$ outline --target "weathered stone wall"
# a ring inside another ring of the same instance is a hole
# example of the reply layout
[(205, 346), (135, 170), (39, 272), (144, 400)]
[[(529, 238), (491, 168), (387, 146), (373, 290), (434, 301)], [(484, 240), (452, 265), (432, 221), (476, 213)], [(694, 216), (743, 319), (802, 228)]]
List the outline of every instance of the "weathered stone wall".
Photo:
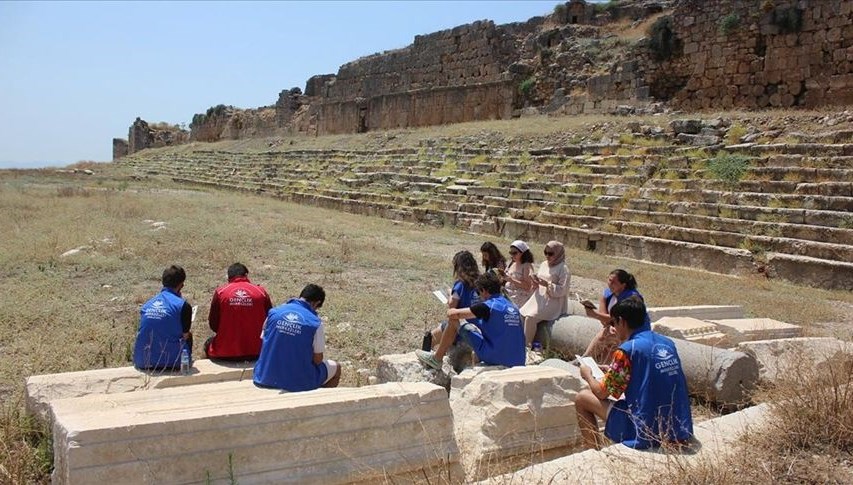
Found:
[(113, 138), (112, 142), (113, 148), (113, 155), (112, 159), (117, 160), (127, 155), (128, 155), (128, 143), (126, 139), (120, 138)]
[[(559, 5), (550, 15), (499, 26), (486, 20), (416, 37), (408, 47), (368, 56), (341, 66), (336, 74), (316, 75), (307, 80), (304, 94), (297, 88), (281, 91), (275, 105), (245, 110), (219, 105), (193, 117), (190, 140), (205, 141), (298, 134), (318, 135), (507, 118), (528, 114), (630, 113), (659, 100), (685, 110), (843, 105), (853, 104), (853, 3), (849, 0), (769, 0), (750, 2), (731, 0), (624, 0), (597, 6), (578, 0)], [(645, 18), (666, 11), (644, 40), (631, 44), (600, 25), (622, 19)], [(155, 142), (144, 129), (135, 134), (131, 128), (128, 153), (150, 146), (178, 142), (179, 137)]]
[(683, 0), (677, 4), (672, 20), (672, 30), (680, 45), (673, 58), (658, 65), (650, 64), (648, 78), (654, 96), (666, 97), (666, 79), (683, 79), (684, 87), (675, 93), (672, 102), (685, 110), (740, 107), (750, 108), (835, 105), (844, 105), (853, 102), (853, 5), (849, 0), (817, 0), (744, 2), (733, 0)]
[(506, 70), (518, 57), (511, 37), (490, 21), (480, 21), (452, 29), (417, 37), (412, 45), (402, 49), (369, 56), (341, 66), (337, 75), (311, 78), (305, 92), (317, 95), (310, 100), (317, 106), (319, 134), (357, 132), (386, 128), (427, 125), (485, 119), (510, 118), (517, 84)]
[(461, 87), (444, 87), (377, 96), (333, 103), (323, 103), (318, 106), (318, 124), (317, 131), (321, 133), (362, 132), (382, 129), (432, 125), (489, 119), (509, 119), (512, 115), (513, 98), (517, 89), (513, 82), (501, 81)]
[[(153, 127), (143, 120), (137, 117), (129, 129), (127, 147), (127, 154), (131, 154), (147, 148), (156, 148), (181, 144), (187, 142), (189, 138), (189, 132), (176, 126), (168, 125), (163, 123), (157, 124)], [(114, 158), (116, 146), (114, 141)]]

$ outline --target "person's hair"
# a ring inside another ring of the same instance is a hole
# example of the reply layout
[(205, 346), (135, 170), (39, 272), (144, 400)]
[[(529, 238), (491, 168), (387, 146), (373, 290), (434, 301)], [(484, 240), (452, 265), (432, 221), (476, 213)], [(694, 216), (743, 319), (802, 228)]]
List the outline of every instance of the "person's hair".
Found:
[(476, 290), (480, 291), (485, 290), (491, 295), (495, 295), (500, 294), (501, 290), (502, 282), (499, 276), (491, 272), (486, 272), (477, 278), (474, 286)]
[(165, 287), (174, 289), (186, 280), (186, 275), (185, 271), (181, 266), (173, 265), (166, 269), (165, 269), (162, 275), (162, 285)]
[(463, 250), (456, 253), (453, 258), (453, 265), (454, 277), (460, 280), (470, 286), (474, 286), (476, 280), (480, 273), (477, 263), (473, 255), (468, 250)]
[(229, 266), (227, 272), (227, 276), (229, 280), (236, 277), (243, 276), (247, 276), (249, 272), (247, 267), (241, 263), (237, 262)]
[(534, 262), (534, 258), (533, 254), (530, 249), (528, 249), (521, 254), (521, 257), (520, 262), (523, 263), (529, 263), (533, 264)]
[(616, 276), (617, 280), (621, 283), (625, 285), (627, 290), (635, 290), (637, 287), (637, 283), (635, 278), (633, 275), (622, 269), (616, 269), (609, 274)]
[(323, 288), (318, 285), (314, 284), (309, 284), (304, 287), (299, 296), (302, 299), (308, 302), (315, 303), (317, 304), (318, 308), (322, 306), (325, 300), (325, 292)]
[(486, 255), (482, 261), (485, 270), (497, 267), (501, 261), (507, 261), (496, 245), (489, 241), (482, 243), (480, 251)]
[(646, 307), (642, 299), (635, 295), (616, 303), (611, 309), (610, 315), (614, 321), (620, 317), (626, 320), (629, 328), (636, 329), (642, 326), (645, 321)]

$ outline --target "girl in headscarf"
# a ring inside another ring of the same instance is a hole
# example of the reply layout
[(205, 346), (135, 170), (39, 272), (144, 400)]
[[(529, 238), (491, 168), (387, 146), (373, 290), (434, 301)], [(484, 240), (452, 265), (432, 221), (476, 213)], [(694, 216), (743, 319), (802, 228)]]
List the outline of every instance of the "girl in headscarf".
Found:
[(506, 271), (505, 282), (505, 289), (508, 297), (519, 309), (528, 301), (536, 285), (532, 280), (534, 257), (527, 244), (521, 240), (516, 240), (510, 245), (509, 254), (512, 261)]
[(540, 266), (536, 274), (531, 276), (537, 287), (533, 294), (525, 304), (520, 308), (520, 312), (524, 319), (526, 343), (529, 347), (533, 341), (539, 322), (554, 320), (568, 311), (568, 289), (570, 285), (571, 274), (565, 262), (565, 252), (563, 244), (557, 241), (550, 241), (545, 245), (544, 253), (546, 260)]

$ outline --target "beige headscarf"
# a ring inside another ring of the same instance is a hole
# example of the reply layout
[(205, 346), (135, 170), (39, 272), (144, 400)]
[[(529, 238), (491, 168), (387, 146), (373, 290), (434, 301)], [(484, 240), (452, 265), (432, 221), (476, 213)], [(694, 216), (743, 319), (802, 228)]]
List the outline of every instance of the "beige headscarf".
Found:
[(565, 255), (564, 245), (557, 241), (549, 241), (545, 247), (554, 253), (554, 258), (552, 263), (552, 260), (547, 260), (550, 266), (556, 266), (560, 264), (564, 263)]

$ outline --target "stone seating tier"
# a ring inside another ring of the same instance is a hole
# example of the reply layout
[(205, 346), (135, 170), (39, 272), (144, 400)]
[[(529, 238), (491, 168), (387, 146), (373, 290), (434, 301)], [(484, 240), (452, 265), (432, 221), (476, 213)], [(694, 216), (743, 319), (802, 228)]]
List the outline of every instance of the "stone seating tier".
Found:
[(639, 211), (631, 209), (622, 209), (619, 215), (624, 221), (641, 222), (646, 222), (664, 225), (673, 225), (681, 227), (738, 233), (746, 235), (774, 235), (785, 238), (826, 242), (827, 243), (853, 245), (853, 229), (848, 229), (801, 224), (755, 221), (746, 222), (742, 220), (685, 213), (672, 213), (649, 211)]
[(761, 206), (775, 208), (786, 208), (834, 211), (853, 212), (853, 198), (849, 197), (814, 195), (774, 194), (747, 192), (736, 192), (709, 190), (700, 188), (674, 189), (655, 187), (641, 188), (638, 195), (643, 198), (661, 200), (687, 200), (697, 202), (715, 203), (732, 205)]
[(826, 243), (813, 240), (807, 240), (755, 235), (746, 235), (738, 233), (689, 228), (649, 223), (620, 221), (609, 221), (619, 233), (660, 238), (735, 248), (740, 247), (748, 247), (761, 248), (765, 251), (772, 251), (795, 255), (811, 256), (816, 258), (844, 262), (853, 262), (853, 245)]
[[(805, 255), (807, 264), (836, 271), (832, 261), (839, 254), (836, 248), (799, 242), (803, 240), (833, 244), (849, 244), (852, 202), (850, 182), (822, 182), (828, 178), (849, 179), (850, 144), (831, 145), (824, 150), (808, 144), (730, 147), (730, 151), (752, 154), (749, 178), (732, 188), (705, 177), (702, 166), (716, 150), (710, 149), (698, 154), (693, 148), (601, 145), (559, 147), (536, 150), (449, 149), (446, 144), (403, 150), (278, 150), (245, 154), (212, 150), (204, 152), (156, 153), (148, 160), (134, 155), (124, 161), (142, 171), (234, 190), (264, 193), (290, 200), (309, 200), (297, 193), (315, 190), (356, 188), (360, 191), (410, 197), (369, 199), (383, 202), (378, 205), (356, 203), (358, 213), (368, 214), (379, 210), (384, 216), (431, 223), (453, 223), (475, 230), (504, 227), (496, 218), (513, 217), (525, 222), (609, 231), (627, 228), (624, 237), (591, 235), (576, 238), (586, 247), (591, 239), (603, 241), (598, 250), (613, 249), (629, 257), (666, 253), (656, 250), (666, 236), (672, 243), (670, 252), (683, 250), (681, 243), (759, 247), (781, 256), (775, 260), (785, 269), (774, 274), (791, 276), (801, 281), (790, 262)], [(744, 231), (751, 237), (773, 237), (769, 240), (732, 237)], [(318, 198), (327, 206), (353, 205)], [(725, 219), (698, 222), (688, 216)], [(643, 166), (665, 166), (654, 173)], [(672, 171), (685, 180), (670, 180)], [(850, 260), (843, 254), (839, 260), (842, 265)], [(675, 261), (670, 254), (660, 263)], [(747, 231), (732, 225), (748, 224)], [(472, 180), (463, 184), (455, 180)]]
[(677, 213), (690, 213), (708, 216), (719, 217), (749, 221), (780, 222), (794, 224), (803, 224), (836, 227), (842, 227), (849, 223), (850, 216), (847, 212), (829, 211), (817, 211), (806, 209), (793, 209), (697, 202), (680, 200), (674, 201), (635, 198), (628, 201), (626, 207), (638, 211), (670, 212)]

